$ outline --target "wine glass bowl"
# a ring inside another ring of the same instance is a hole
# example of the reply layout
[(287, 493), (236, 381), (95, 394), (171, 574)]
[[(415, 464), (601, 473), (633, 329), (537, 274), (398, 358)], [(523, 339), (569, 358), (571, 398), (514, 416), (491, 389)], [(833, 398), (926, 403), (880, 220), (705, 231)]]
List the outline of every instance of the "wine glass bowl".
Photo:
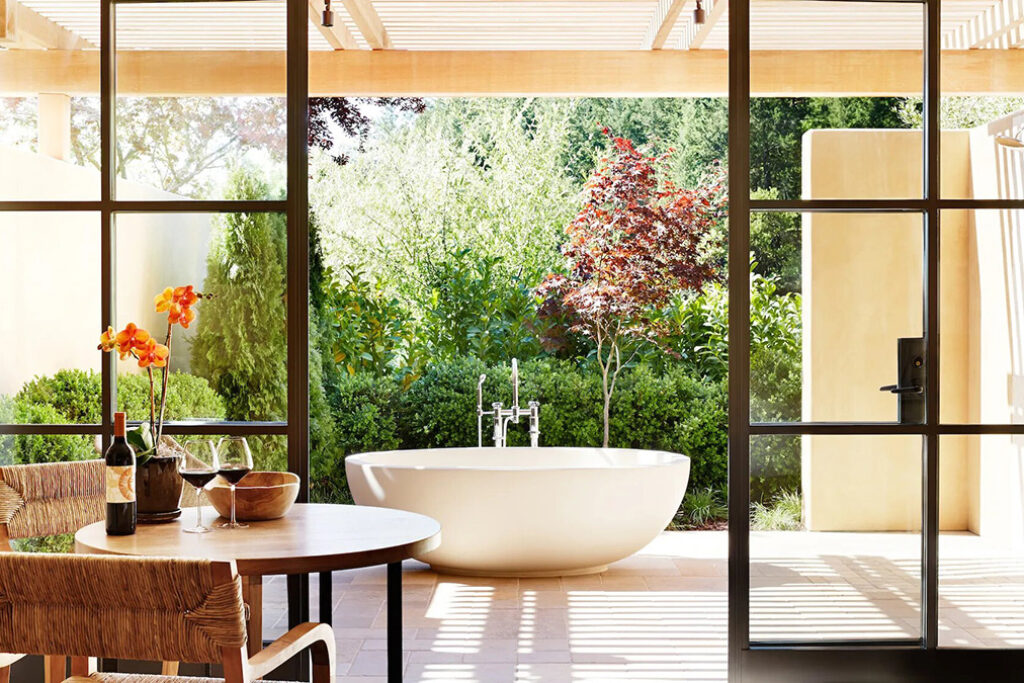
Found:
[(221, 439), (217, 446), (219, 461), (218, 475), (228, 483), (231, 490), (231, 514), (230, 521), (220, 524), (220, 528), (247, 528), (247, 524), (239, 523), (236, 518), (236, 486), (253, 468), (252, 454), (246, 439), (242, 437), (229, 436)]
[(212, 530), (202, 523), (202, 496), (204, 491), (217, 476), (219, 469), (219, 460), (217, 448), (212, 440), (206, 439), (189, 439), (183, 445), (184, 452), (179, 460), (178, 471), (183, 480), (195, 489), (196, 497), (196, 523), (194, 527), (183, 529), (189, 533), (205, 533)]

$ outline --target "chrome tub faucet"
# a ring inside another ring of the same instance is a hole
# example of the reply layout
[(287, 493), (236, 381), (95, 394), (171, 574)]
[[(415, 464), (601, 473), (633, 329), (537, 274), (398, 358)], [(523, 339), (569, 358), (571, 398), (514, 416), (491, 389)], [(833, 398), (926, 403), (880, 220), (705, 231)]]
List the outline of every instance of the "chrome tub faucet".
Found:
[(513, 391), (513, 405), (508, 409), (504, 409), (502, 402), (491, 403), (491, 411), (483, 411), (483, 385), (486, 379), (486, 374), (481, 374), (478, 380), (477, 392), (478, 446), (482, 448), (483, 416), (491, 416), (493, 425), (492, 436), (495, 447), (501, 448), (507, 446), (508, 422), (518, 424), (521, 417), (528, 416), (529, 424), (530, 445), (535, 448), (539, 446), (539, 401), (529, 401), (526, 409), (519, 407), (519, 385), (518, 362), (514, 357), (511, 362)]

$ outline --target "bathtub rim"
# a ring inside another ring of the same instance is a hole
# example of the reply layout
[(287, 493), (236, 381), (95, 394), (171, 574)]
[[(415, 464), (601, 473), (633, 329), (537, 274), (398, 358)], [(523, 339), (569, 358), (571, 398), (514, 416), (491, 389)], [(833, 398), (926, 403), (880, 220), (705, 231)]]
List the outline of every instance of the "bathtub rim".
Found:
[[(540, 446), (537, 450), (578, 450), (631, 452), (638, 453), (651, 453), (668, 456), (664, 462), (649, 464), (565, 465), (542, 465), (538, 466), (473, 464), (469, 465), (414, 465), (367, 461), (367, 457), (395, 453), (424, 452), (442, 453), (448, 451), (487, 450), (495, 448), (491, 446), (474, 447), (476, 446), (427, 449), (409, 449), (361, 452), (345, 456), (343, 463), (347, 466), (351, 460), (353, 465), (375, 469), (385, 468), (398, 470), (421, 471), (505, 471), (509, 472), (570, 471), (643, 470), (678, 466), (684, 464), (691, 465), (691, 456), (664, 450), (621, 448)], [(532, 450), (532, 447), (510, 447), (502, 450)]]

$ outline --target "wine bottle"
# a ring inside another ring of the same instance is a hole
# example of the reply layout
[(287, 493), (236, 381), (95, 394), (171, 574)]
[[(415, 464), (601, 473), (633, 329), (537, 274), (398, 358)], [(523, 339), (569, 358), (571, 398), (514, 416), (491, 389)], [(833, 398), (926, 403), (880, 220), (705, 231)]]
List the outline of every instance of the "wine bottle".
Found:
[(106, 534), (111, 535), (129, 535), (135, 533), (137, 508), (135, 485), (136, 467), (136, 457), (133, 448), (127, 443), (126, 434), (125, 412), (116, 412), (114, 418), (114, 440), (105, 453), (106, 487)]

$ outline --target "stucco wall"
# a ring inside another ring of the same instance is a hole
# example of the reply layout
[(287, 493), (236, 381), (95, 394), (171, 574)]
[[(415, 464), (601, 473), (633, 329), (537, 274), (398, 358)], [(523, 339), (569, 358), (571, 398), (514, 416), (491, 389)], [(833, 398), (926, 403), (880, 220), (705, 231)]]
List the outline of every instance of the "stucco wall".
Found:
[[(990, 424), (1021, 423), (1024, 419), (1024, 219), (1020, 211), (978, 211), (972, 215), (969, 247), (971, 264), (970, 291), (971, 308), (969, 320), (971, 343), (967, 364), (972, 378), (969, 417), (971, 421)], [(1024, 473), (1021, 460), (1024, 438), (995, 435), (959, 437), (968, 451), (968, 475), (971, 485), (970, 530), (997, 538), (1008, 546), (1021, 546), (1024, 542)], [(1024, 198), (1024, 153), (1010, 151), (993, 143), (996, 135), (1011, 135), (1024, 121), (1024, 116), (1017, 114), (971, 131), (972, 195), (981, 198)]]
[[(0, 290), (4, 293), (0, 309), (0, 394), (13, 394), (32, 376), (50, 374), (62, 368), (99, 369), (100, 355), (92, 341), (100, 334), (100, 233), (98, 213), (4, 213), (0, 215)], [(186, 283), (200, 284), (205, 276), (205, 260), (210, 237), (210, 217), (185, 213), (180, 215), (135, 215), (122, 217), (117, 223), (117, 323), (133, 321), (155, 332), (161, 328), (159, 317), (153, 310), (152, 297), (165, 286)], [(22, 150), (0, 147), (0, 187), (16, 187), (20, 199), (99, 198), (99, 172)], [(123, 182), (117, 187), (122, 199), (176, 199), (174, 195), (149, 187)], [(178, 343), (172, 360), (177, 368), (188, 369), (188, 344)], [(132, 364), (125, 363), (122, 370), (131, 371)]]
[[(920, 216), (911, 214), (805, 214), (803, 218), (803, 420), (808, 421), (895, 421), (897, 414), (897, 398), (878, 389), (897, 380), (896, 339), (922, 335), (922, 248), (924, 227)], [(914, 437), (862, 436), (808, 436), (803, 440), (802, 471), (806, 525), (813, 530), (912, 530), (920, 528), (921, 439)], [(904, 198), (921, 196), (921, 135), (918, 131), (826, 130), (808, 132), (803, 139), (804, 198)], [(943, 224), (941, 299), (943, 315), (943, 398), (945, 413), (963, 415), (967, 409), (965, 360), (967, 351), (967, 222), (962, 215)], [(968, 527), (967, 450), (961, 442), (945, 448), (940, 475), (940, 526), (959, 531)], [(943, 190), (964, 196), (968, 189), (968, 132), (954, 131), (943, 133)]]

